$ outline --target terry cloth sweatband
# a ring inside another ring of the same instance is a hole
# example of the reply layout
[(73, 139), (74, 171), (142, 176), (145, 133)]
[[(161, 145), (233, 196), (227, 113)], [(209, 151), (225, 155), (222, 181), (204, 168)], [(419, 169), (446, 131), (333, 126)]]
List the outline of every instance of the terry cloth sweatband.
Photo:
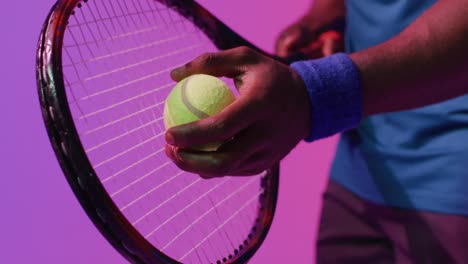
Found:
[(312, 123), (310, 134), (304, 139), (309, 142), (330, 136), (343, 131), (356, 127), (362, 119), (362, 86), (357, 68), (347, 54), (343, 53), (339, 53), (321, 59), (296, 62), (290, 65), (302, 78), (306, 86), (309, 98)]

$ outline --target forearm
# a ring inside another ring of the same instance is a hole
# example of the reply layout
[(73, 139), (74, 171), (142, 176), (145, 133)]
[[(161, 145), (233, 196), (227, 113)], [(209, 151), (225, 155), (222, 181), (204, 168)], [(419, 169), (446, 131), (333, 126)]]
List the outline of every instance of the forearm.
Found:
[(357, 67), (362, 81), (363, 105), (363, 112), (364, 116), (386, 112), (399, 111), (419, 107), (446, 100), (468, 93), (468, 0), (440, 0), (399, 35), (380, 45), (349, 55)]
[(300, 19), (301, 23), (305, 23), (318, 32), (322, 32), (334, 27), (343, 27), (339, 24), (343, 24), (344, 22), (346, 10), (345, 9), (345, 0), (314, 0), (311, 5), (303, 17)]

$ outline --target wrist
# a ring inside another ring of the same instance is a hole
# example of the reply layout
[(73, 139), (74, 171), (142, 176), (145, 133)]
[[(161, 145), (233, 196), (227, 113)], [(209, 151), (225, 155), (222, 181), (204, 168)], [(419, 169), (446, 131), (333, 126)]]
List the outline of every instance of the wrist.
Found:
[(305, 140), (309, 142), (330, 136), (357, 126), (362, 118), (362, 87), (358, 71), (356, 67), (349, 57), (349, 56), (343, 53), (339, 53), (328, 57), (316, 60), (304, 61), (294, 63), (290, 66), (301, 76), (305, 85), (309, 101), (309, 105), (311, 128)]
[(302, 125), (300, 129), (301, 133), (301, 138), (303, 139), (308, 137), (312, 128), (312, 118), (310, 109), (311, 109), (307, 86), (299, 73), (291, 67), (291, 72), (292, 74), (294, 87), (298, 88), (297, 89), (297, 97), (296, 101), (300, 112), (298, 115), (300, 116), (300, 122)]

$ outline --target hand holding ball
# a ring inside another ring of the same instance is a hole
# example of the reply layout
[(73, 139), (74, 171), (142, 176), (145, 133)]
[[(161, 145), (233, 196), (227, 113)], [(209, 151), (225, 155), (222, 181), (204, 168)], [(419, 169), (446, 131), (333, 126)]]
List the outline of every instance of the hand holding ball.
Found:
[[(219, 113), (235, 100), (235, 96), (225, 82), (213, 76), (202, 74), (197, 74), (188, 77), (180, 81), (171, 92), (166, 100), (163, 113), (165, 126), (166, 130), (172, 127), (196, 121)], [(223, 143), (215, 142), (210, 144), (196, 147), (197, 150), (210, 151), (214, 151)]]

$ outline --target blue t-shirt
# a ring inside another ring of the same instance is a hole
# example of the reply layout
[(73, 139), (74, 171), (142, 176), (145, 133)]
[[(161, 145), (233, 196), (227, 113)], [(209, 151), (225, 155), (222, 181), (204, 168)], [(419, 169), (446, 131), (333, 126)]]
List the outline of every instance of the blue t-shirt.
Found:
[[(416, 209), (436, 212), (468, 215), (468, 96), (462, 96), (448, 101), (412, 110), (376, 115), (364, 119), (358, 128), (342, 134), (338, 145), (337, 152), (331, 171), (331, 178), (361, 197), (376, 203), (402, 208)], [(400, 32), (437, 1), (434, 0), (347, 0), (347, 20), (346, 43), (348, 52), (362, 50), (388, 40)]]

